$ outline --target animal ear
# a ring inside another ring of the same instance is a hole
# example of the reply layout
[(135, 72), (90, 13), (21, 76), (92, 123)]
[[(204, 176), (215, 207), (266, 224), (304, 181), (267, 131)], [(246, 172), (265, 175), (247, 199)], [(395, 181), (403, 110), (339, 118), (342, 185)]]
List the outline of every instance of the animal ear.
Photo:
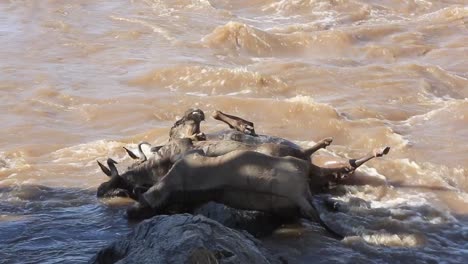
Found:
[(129, 156), (133, 159), (139, 159), (139, 157), (137, 156), (131, 151), (125, 147), (123, 147)]
[(156, 146), (151, 148), (150, 151), (153, 152), (157, 152), (165, 145), (159, 145), (161, 146)]
[(97, 162), (98, 164), (101, 169), (104, 173), (105, 174), (110, 177), (112, 176), (110, 175), (112, 175), (110, 170), (101, 163), (98, 161)]

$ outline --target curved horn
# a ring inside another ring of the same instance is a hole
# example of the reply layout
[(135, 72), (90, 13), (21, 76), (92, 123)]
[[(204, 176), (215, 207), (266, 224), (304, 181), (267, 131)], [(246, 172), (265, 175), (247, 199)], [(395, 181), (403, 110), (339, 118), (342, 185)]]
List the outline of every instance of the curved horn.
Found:
[(108, 158), (107, 161), (107, 165), (108, 165), (110, 170), (111, 176), (114, 176), (119, 175), (118, 172), (117, 168), (116, 168), (115, 164), (119, 164), (117, 162), (110, 158)]
[(149, 145), (147, 146), (151, 147), (151, 144), (147, 142), (143, 141), (138, 144), (138, 150), (141, 158), (141, 162), (145, 162), (147, 159), (146, 155), (145, 154), (142, 150), (142, 145)]
[(123, 147), (129, 156), (133, 159), (138, 159), (142, 162), (146, 161), (147, 159), (146, 155), (145, 154), (142, 150), (142, 145), (147, 145), (151, 147), (151, 144), (147, 142), (140, 142), (138, 145), (139, 158), (134, 152), (125, 147)]
[(97, 162), (99, 166), (103, 172), (105, 174), (110, 177), (112, 176), (112, 174), (110, 170), (101, 163), (98, 160)]
[(129, 156), (133, 159), (139, 159), (139, 157), (130, 150), (125, 147), (123, 147)]
[(151, 148), (151, 152), (155, 153), (159, 151), (163, 146), (164, 148), (164, 145), (158, 145), (160, 146), (156, 146)]

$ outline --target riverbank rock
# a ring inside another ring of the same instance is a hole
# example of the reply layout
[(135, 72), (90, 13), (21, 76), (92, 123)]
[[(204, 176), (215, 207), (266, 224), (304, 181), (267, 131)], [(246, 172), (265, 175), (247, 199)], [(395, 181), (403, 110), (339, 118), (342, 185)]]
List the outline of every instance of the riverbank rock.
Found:
[(139, 224), (132, 233), (101, 250), (89, 262), (102, 264), (113, 263), (206, 263), (282, 263), (270, 254), (253, 236), (245, 232), (241, 232), (228, 228), (217, 222), (200, 215), (195, 216), (188, 214), (181, 214), (169, 216), (157, 216)]

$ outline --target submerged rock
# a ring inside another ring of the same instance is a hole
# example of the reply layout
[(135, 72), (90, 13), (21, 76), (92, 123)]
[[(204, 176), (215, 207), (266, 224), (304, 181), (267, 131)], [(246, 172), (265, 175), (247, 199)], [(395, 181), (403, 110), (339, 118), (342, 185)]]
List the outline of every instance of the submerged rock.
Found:
[(101, 250), (91, 259), (90, 263), (176, 263), (282, 263), (270, 254), (254, 237), (249, 234), (230, 229), (215, 221), (199, 215), (179, 214), (170, 216), (158, 216), (140, 223), (132, 233)]

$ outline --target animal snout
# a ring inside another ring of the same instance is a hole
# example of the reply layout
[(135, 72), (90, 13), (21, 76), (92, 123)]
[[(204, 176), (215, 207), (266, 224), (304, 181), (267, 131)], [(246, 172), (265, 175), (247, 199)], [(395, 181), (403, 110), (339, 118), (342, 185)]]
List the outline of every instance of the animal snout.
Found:
[(98, 188), (97, 193), (97, 197), (100, 198), (105, 198), (120, 197), (131, 198), (131, 196), (129, 192), (127, 190), (118, 188), (113, 188), (111, 189), (107, 188), (103, 187), (105, 188)]
[(200, 110), (197, 109), (197, 110), (191, 112), (190, 114), (190, 118), (194, 120), (204, 121), (205, 119), (204, 113)]

